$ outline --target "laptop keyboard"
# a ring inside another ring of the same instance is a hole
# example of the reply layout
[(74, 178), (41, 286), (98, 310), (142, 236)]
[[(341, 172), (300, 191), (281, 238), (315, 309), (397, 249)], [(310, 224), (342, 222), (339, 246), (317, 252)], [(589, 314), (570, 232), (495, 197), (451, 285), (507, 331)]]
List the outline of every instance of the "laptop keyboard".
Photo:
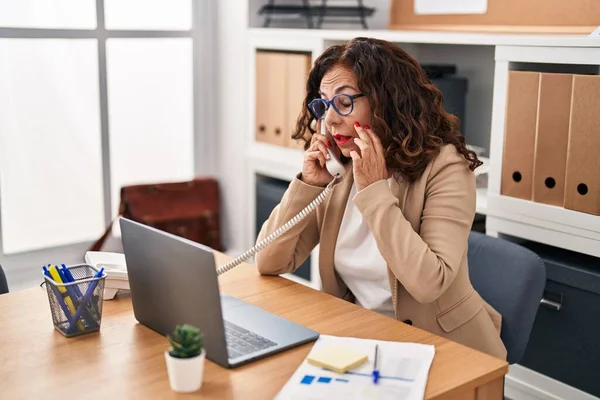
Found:
[(261, 350), (277, 345), (278, 344), (232, 323), (228, 321), (224, 321), (228, 353), (230, 358), (235, 358)]

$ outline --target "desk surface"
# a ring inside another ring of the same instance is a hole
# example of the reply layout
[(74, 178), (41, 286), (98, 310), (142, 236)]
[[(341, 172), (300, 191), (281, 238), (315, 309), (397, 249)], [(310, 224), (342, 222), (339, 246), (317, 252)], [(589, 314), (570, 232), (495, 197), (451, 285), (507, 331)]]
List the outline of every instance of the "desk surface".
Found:
[[(207, 360), (203, 387), (193, 395), (178, 395), (170, 390), (164, 356), (168, 344), (165, 338), (141, 325), (134, 319), (129, 295), (124, 294), (104, 303), (102, 324), (100, 332), (67, 339), (54, 330), (45, 288), (34, 288), (0, 296), (0, 390), (6, 398), (79, 398), (156, 398), (192, 397), (222, 399), (268, 399), (273, 398), (307, 355), (312, 345), (307, 344), (234, 369), (225, 369)], [(370, 311), (280, 277), (261, 277), (251, 265), (244, 264), (220, 277), (221, 290), (288, 319), (316, 330), (322, 334), (434, 344), (436, 353), (430, 372), (425, 399), (501, 399), (503, 378), (508, 370), (507, 363), (453, 342)], [(217, 253), (218, 266), (228, 258)]]

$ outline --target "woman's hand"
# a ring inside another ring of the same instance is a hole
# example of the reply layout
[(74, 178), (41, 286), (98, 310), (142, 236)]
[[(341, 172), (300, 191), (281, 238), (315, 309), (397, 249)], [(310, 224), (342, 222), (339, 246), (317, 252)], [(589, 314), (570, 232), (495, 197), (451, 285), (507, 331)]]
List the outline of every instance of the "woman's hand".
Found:
[(362, 128), (357, 121), (355, 128), (360, 138), (355, 138), (355, 142), (361, 151), (360, 155), (355, 151), (351, 151), (350, 155), (353, 160), (353, 169), (354, 179), (358, 192), (371, 184), (380, 180), (388, 178), (388, 171), (386, 166), (384, 150), (379, 137), (366, 125)]
[(302, 171), (301, 180), (309, 185), (325, 187), (334, 178), (325, 167), (326, 160), (330, 157), (327, 150), (332, 144), (325, 134), (314, 133), (311, 139), (311, 146), (305, 151), (304, 160)]

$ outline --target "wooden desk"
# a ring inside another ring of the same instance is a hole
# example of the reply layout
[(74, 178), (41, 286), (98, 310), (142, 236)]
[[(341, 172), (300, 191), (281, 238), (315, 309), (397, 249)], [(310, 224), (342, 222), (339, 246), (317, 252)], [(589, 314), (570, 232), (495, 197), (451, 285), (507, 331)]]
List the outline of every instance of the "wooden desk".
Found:
[[(203, 387), (193, 395), (182, 395), (172, 392), (169, 386), (164, 356), (164, 351), (169, 347), (165, 338), (141, 325), (134, 319), (130, 298), (125, 294), (104, 303), (103, 318), (100, 332), (67, 339), (54, 330), (45, 288), (34, 288), (0, 296), (0, 394), (6, 399), (127, 398), (153, 399), (157, 398), (272, 399), (307, 355), (312, 343), (233, 369), (225, 369), (207, 360)], [(462, 400), (502, 399), (503, 378), (508, 369), (507, 363), (463, 346), (280, 277), (261, 277), (251, 265), (242, 265), (220, 277), (222, 291), (325, 334), (434, 344), (436, 353), (430, 372), (425, 399)], [(218, 266), (224, 262), (225, 256), (217, 253)]]

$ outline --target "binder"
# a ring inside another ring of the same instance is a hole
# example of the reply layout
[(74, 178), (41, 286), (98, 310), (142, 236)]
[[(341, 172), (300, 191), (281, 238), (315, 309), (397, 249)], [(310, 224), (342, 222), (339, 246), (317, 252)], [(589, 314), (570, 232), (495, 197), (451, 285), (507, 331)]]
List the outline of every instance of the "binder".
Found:
[(540, 73), (525, 71), (509, 71), (507, 94), (504, 146), (501, 180), (501, 195), (521, 198), (527, 200), (532, 200), (533, 166), (537, 118)]
[(282, 146), (285, 144), (286, 138), (284, 131), (286, 125), (285, 104), (286, 60), (286, 54), (282, 53), (262, 51), (256, 51), (256, 130), (255, 137), (257, 141)]
[(306, 86), (311, 66), (311, 55), (298, 53), (299, 54), (291, 53), (286, 55), (286, 120), (287, 122), (285, 134), (286, 140), (285, 145), (291, 148), (304, 149), (304, 140), (296, 140), (291, 137), (295, 130), (298, 117), (302, 109), (306, 93)]
[(568, 148), (566, 172), (565, 198), (564, 208), (596, 215), (600, 215), (600, 85), (600, 76), (594, 75), (575, 75), (573, 80)]
[(564, 196), (566, 165), (573, 75), (558, 73), (541, 73), (540, 80), (534, 162), (533, 181), (533, 201), (541, 203), (563, 207), (564, 203)]

